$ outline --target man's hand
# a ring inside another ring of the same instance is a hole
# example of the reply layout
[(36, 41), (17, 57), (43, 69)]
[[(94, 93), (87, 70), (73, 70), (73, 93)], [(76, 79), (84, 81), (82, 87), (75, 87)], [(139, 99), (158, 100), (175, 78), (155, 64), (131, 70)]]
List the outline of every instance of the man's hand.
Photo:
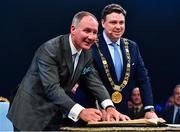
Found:
[(108, 107), (106, 111), (106, 120), (109, 121), (117, 121), (121, 120), (125, 121), (126, 120), (130, 120), (130, 118), (126, 115), (119, 113), (116, 109), (112, 107)]
[(147, 112), (146, 111), (144, 118), (149, 119), (151, 119), (158, 118), (158, 117), (155, 112), (151, 111)]
[(101, 120), (102, 115), (101, 111), (96, 109), (90, 108), (86, 109), (84, 109), (80, 112), (79, 117), (86, 122), (96, 122)]
[(71, 90), (72, 93), (75, 94), (79, 86), (79, 85), (80, 84), (76, 83)]

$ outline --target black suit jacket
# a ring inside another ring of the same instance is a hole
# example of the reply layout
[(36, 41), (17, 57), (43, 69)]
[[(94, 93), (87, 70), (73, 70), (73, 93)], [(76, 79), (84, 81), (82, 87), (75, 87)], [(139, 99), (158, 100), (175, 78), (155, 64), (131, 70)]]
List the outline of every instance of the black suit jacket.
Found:
[(163, 110), (162, 112), (162, 116), (166, 121), (167, 123), (172, 124), (173, 122), (174, 108), (174, 106), (170, 106), (172, 107), (169, 107)]
[(19, 87), (12, 103), (9, 111), (7, 116), (19, 130), (43, 130), (48, 124), (54, 115), (59, 111), (66, 117), (70, 110), (75, 104), (72, 98), (71, 89), (78, 80), (82, 74), (82, 71), (87, 68), (91, 69), (90, 71), (83, 73), (83, 77), (84, 77), (87, 83), (87, 88), (93, 95), (96, 98), (100, 101), (110, 98), (108, 92), (104, 87), (92, 65), (92, 56), (90, 50), (82, 51), (79, 60), (75, 73), (74, 77), (72, 77), (73, 69), (73, 64), (70, 46), (69, 41), (69, 35), (62, 35), (50, 40), (44, 44), (40, 46), (35, 55), (32, 61), (32, 63), (27, 72)]
[[(132, 88), (139, 86), (140, 88), (140, 93), (141, 93), (144, 106), (151, 105), (153, 105), (153, 97), (150, 82), (147, 71), (144, 65), (144, 63), (140, 54), (139, 49), (136, 43), (132, 41), (128, 40), (129, 44), (129, 50), (131, 59), (131, 63), (130, 76), (129, 81), (127, 85), (122, 91), (123, 99), (121, 103), (115, 105), (118, 111), (122, 112), (126, 114), (127, 114), (128, 109), (127, 106), (127, 102), (129, 99), (129, 94)], [(113, 62), (107, 45), (102, 34), (99, 37), (99, 47), (102, 53), (106, 59), (108, 63), (109, 67), (110, 73), (115, 84), (119, 84), (122, 83), (125, 73), (127, 62), (127, 57), (125, 51), (125, 45), (123, 40), (121, 39), (123, 38), (120, 39), (121, 47), (123, 58), (123, 70), (120, 81), (118, 83), (117, 79)], [(103, 83), (111, 95), (114, 91), (108, 79), (104, 69), (103, 66), (100, 56), (98, 52), (97, 46), (95, 44), (92, 46), (93, 50), (93, 55), (95, 67), (97, 70)]]
[(132, 119), (137, 119), (144, 118), (145, 113), (143, 107), (137, 112), (135, 112), (135, 108), (133, 107), (129, 109), (128, 110), (128, 116)]

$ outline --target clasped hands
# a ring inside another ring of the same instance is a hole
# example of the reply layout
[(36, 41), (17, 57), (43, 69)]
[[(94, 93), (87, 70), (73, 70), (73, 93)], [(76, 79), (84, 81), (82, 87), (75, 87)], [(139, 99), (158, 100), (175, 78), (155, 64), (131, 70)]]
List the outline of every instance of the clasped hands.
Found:
[(115, 121), (124, 120), (122, 121), (126, 120), (130, 120), (130, 118), (126, 115), (120, 113), (115, 109), (113, 108), (115, 107), (109, 107), (105, 110), (101, 110), (101, 111), (97, 109), (91, 108), (84, 109), (80, 112), (79, 117), (86, 122), (95, 122), (103, 120), (104, 121)]

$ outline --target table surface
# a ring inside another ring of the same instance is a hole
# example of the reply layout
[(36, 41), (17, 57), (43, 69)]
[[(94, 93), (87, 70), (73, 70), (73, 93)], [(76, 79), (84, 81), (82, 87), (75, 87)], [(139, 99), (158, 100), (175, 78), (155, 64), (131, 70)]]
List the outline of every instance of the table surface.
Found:
[(152, 131), (150, 132), (155, 131), (180, 131), (180, 127), (174, 128), (176, 127), (170, 127), (166, 126), (168, 127), (82, 127), (78, 128), (74, 127), (64, 127), (60, 128), (60, 131), (101, 131), (99, 132), (108, 131), (113, 131), (111, 132), (116, 131), (139, 131), (137, 132), (147, 131), (145, 132)]

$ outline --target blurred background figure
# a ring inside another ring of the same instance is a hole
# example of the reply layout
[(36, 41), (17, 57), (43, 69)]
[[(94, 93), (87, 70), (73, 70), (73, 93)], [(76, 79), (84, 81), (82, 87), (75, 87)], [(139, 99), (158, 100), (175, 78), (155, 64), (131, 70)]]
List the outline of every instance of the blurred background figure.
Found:
[(128, 109), (132, 108), (133, 106), (133, 104), (131, 100), (129, 100), (128, 103)]
[(128, 116), (132, 119), (136, 119), (143, 118), (145, 113), (144, 112), (143, 106), (141, 98), (140, 91), (138, 87), (135, 87), (133, 90), (132, 88), (131, 95), (128, 107), (129, 107), (128, 112), (129, 112)]
[(162, 114), (163, 118), (168, 122), (166, 123), (179, 124), (180, 124), (180, 84), (179, 84), (175, 86), (173, 93), (174, 104), (171, 106), (166, 107), (163, 112)]
[(169, 97), (166, 102), (165, 105), (165, 109), (167, 109), (174, 105), (174, 96), (173, 95), (169, 96)]

